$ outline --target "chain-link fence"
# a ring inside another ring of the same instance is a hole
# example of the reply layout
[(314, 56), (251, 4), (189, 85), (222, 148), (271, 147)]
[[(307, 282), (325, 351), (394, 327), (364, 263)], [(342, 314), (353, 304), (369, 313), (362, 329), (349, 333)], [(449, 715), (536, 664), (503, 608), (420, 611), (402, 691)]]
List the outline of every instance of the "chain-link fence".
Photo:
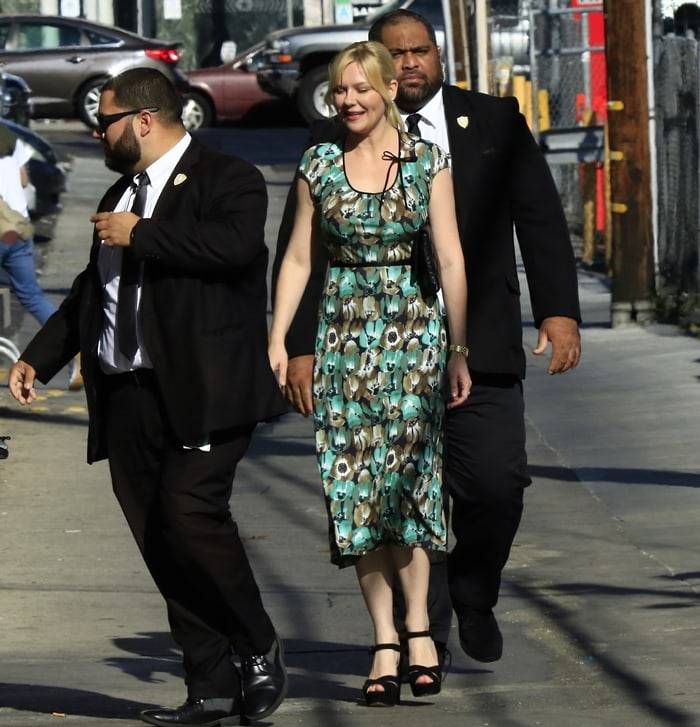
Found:
[(656, 104), (656, 132), (658, 196), (658, 229), (657, 244), (658, 254), (659, 300), (670, 317), (682, 316), (688, 311), (697, 307), (700, 288), (698, 257), (700, 234), (698, 135), (698, 104), (700, 97), (700, 73), (698, 65), (698, 41), (693, 38), (676, 37), (668, 35), (657, 40), (655, 70)]
[(603, 127), (607, 113), (607, 103), (603, 6), (540, 9), (533, 7), (530, 12), (530, 77), (531, 121), (533, 132), (547, 150), (558, 149), (547, 154), (567, 215), (577, 248), (577, 253), (584, 263), (605, 265), (607, 220), (605, 200), (605, 172), (603, 156)]
[(603, 15), (601, 7), (585, 9), (568, 8), (533, 11), (532, 43), (532, 69), (533, 97), (538, 98), (538, 112), (535, 116), (536, 133), (551, 128), (565, 128), (605, 121), (607, 99)]

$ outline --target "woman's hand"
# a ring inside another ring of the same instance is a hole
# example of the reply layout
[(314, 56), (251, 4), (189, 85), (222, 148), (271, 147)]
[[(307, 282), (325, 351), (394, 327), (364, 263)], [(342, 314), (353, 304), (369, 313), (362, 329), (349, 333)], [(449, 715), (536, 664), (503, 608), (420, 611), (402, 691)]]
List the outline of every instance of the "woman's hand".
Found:
[(288, 356), (286, 349), (283, 343), (270, 342), (268, 346), (268, 354), (271, 367), (277, 378), (279, 385), (284, 395), (287, 382)]
[(468, 368), (466, 358), (462, 353), (456, 352), (450, 352), (447, 364), (447, 372), (449, 384), (449, 393), (446, 408), (452, 409), (466, 402), (470, 392), (471, 386), (471, 379)]

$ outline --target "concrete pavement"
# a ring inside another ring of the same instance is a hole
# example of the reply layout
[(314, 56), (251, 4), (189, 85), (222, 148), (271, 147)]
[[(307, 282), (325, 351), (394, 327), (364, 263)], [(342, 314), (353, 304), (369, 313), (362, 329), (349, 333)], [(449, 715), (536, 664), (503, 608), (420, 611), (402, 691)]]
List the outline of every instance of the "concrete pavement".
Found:
[[(398, 709), (371, 711), (362, 706), (359, 690), (369, 665), (370, 628), (353, 574), (329, 565), (325, 513), (314, 457), (310, 423), (294, 414), (259, 428), (255, 444), (237, 474), (231, 506), (244, 534), (265, 602), (285, 642), (291, 677), (289, 698), (265, 724), (325, 726), (494, 725), (498, 727), (700, 725), (700, 695), (697, 688), (700, 589), (697, 420), (700, 415), (700, 342), (666, 326), (612, 330), (609, 326), (609, 291), (603, 279), (581, 273), (580, 286), (584, 314), (583, 361), (577, 372), (556, 378), (546, 375), (546, 360), (531, 355), (526, 386), (529, 451), (533, 483), (527, 494), (525, 515), (505, 576), (497, 615), (506, 639), (503, 660), (489, 666), (469, 660), (451, 638), (453, 663), (441, 695), (433, 701), (414, 700), (407, 690)], [(165, 612), (113, 499), (105, 464), (85, 466), (86, 415), (83, 394), (67, 393), (65, 372), (42, 391), (42, 400), (24, 409), (0, 393), (0, 434), (11, 434), (10, 457), (0, 463), (0, 726), (31, 727), (54, 725), (136, 727), (138, 710), (148, 705), (178, 706), (185, 699), (178, 654), (169, 636)], [(42, 284), (59, 299), (85, 261), (90, 238), (89, 217), (112, 176), (98, 159), (75, 159), (68, 194), (43, 266)], [(281, 153), (283, 131), (275, 130), (255, 147), (245, 131), (229, 130), (236, 150), (260, 165), (270, 188), (269, 243), (272, 248), (296, 151)], [(37, 328), (26, 316), (16, 334), (21, 348)], [(525, 341), (534, 346), (536, 332), (529, 326)]]

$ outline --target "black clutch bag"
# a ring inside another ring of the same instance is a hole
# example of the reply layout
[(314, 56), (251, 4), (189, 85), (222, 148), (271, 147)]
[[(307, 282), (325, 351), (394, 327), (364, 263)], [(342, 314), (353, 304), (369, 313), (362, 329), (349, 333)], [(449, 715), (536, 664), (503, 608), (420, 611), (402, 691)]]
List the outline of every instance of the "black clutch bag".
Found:
[(413, 245), (411, 253), (411, 264), (413, 281), (417, 283), (424, 298), (435, 298), (440, 288), (440, 283), (437, 266), (432, 243), (428, 230), (424, 227), (417, 232), (413, 240)]

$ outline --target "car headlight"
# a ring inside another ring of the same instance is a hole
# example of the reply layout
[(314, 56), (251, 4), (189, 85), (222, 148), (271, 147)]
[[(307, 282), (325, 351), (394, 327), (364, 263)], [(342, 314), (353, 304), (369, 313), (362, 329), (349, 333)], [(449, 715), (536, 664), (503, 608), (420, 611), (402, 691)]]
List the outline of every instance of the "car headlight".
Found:
[(291, 44), (289, 40), (280, 38), (275, 38), (268, 42), (268, 48), (278, 53), (286, 54), (289, 50)]
[(267, 64), (272, 66), (289, 63), (294, 59), (290, 52), (291, 42), (286, 39), (279, 39), (275, 38), (267, 41), (266, 46), (263, 52), (264, 61), (262, 63), (263, 66)]

